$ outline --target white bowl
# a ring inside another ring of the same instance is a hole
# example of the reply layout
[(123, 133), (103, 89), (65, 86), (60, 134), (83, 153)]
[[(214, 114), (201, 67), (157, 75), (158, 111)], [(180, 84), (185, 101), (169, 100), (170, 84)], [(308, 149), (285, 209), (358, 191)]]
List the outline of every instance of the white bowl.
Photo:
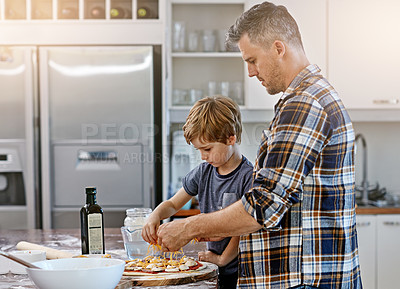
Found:
[(29, 276), (38, 288), (43, 289), (85, 289), (89, 288), (104, 289), (114, 289), (121, 279), (125, 265), (125, 261), (117, 259), (101, 258), (68, 258), (64, 259), (58, 259), (36, 262), (34, 264), (42, 269), (27, 268), (26, 270)]
[[(32, 263), (46, 260), (46, 252), (41, 250), (24, 250), (22, 251), (16, 251), (10, 252), (10, 254), (25, 261)], [(14, 261), (9, 261), (11, 273), (16, 274), (27, 274), (26, 269), (26, 267)]]

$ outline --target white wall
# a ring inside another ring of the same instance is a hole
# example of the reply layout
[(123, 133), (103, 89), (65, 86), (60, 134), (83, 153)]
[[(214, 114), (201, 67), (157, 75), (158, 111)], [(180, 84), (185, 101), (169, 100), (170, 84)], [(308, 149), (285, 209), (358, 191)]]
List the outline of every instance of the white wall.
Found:
[[(400, 194), (400, 123), (396, 122), (359, 122), (354, 124), (355, 133), (362, 133), (367, 143), (368, 180), (370, 184), (374, 184), (379, 181), (380, 186), (386, 188), (388, 192)], [(356, 180), (357, 184), (361, 181), (362, 175), (362, 165), (360, 156), (362, 155), (361, 141), (358, 146), (358, 153), (356, 157)]]
[[(393, 193), (400, 194), (400, 123), (396, 122), (358, 122), (353, 123), (356, 134), (361, 133), (366, 140), (367, 146), (367, 151), (368, 181), (372, 186), (378, 182), (380, 187), (385, 187), (389, 193)], [(254, 164), (255, 159), (261, 135), (262, 130), (268, 127), (270, 121), (263, 123), (243, 123), (242, 143), (240, 147), (242, 153)], [(362, 153), (361, 142), (359, 142), (358, 154), (356, 156), (356, 184), (360, 184), (362, 179), (362, 163), (361, 159)]]

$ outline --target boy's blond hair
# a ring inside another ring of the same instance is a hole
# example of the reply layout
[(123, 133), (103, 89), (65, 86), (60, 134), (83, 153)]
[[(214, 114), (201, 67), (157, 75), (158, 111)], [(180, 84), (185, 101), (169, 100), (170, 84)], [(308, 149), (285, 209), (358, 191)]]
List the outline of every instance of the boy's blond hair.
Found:
[(185, 139), (189, 145), (194, 139), (199, 138), (200, 141), (213, 142), (219, 142), (225, 144), (230, 136), (236, 136), (236, 143), (240, 144), (241, 140), (242, 125), (241, 122), (241, 115), (239, 107), (231, 98), (220, 95), (210, 97), (206, 97), (196, 102), (190, 111), (183, 128)]

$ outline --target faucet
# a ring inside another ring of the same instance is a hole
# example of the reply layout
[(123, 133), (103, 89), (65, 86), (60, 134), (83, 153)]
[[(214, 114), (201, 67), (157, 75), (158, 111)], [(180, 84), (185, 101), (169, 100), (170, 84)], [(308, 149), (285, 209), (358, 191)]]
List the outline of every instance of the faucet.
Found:
[(362, 194), (361, 205), (372, 205), (376, 206), (377, 204), (375, 201), (369, 200), (369, 195), (368, 197), (369, 191), (369, 185), (367, 177), (367, 148), (366, 141), (363, 135), (361, 134), (357, 134), (355, 138), (355, 144), (360, 139), (362, 143), (363, 150), (362, 161), (362, 175), (361, 190)]

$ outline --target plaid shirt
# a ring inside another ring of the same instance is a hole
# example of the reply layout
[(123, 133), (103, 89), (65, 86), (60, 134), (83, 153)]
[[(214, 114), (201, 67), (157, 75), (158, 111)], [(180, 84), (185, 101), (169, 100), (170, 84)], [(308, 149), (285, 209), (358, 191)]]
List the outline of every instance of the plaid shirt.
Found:
[(285, 289), (303, 284), (326, 289), (340, 288), (345, 289), (362, 288), (360, 275), (355, 217), (354, 133), (350, 119), (335, 90), (320, 73), (320, 69), (314, 65), (310, 65), (299, 73), (282, 96), (276, 106), (276, 114), (268, 129), (263, 132), (262, 139), (254, 169), (252, 189), (243, 196), (242, 201), (246, 211), (254, 217), (264, 228), (260, 231), (240, 237), (240, 259), (241, 265), (239, 282), (240, 288), (276, 288)]

